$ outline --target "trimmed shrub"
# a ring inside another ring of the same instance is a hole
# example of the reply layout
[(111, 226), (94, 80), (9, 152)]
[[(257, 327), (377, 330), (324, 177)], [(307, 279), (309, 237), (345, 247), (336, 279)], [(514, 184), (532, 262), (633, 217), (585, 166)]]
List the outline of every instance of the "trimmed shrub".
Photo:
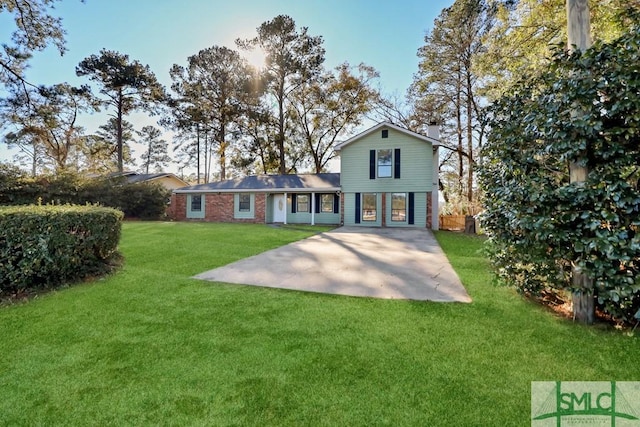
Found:
[(54, 287), (90, 276), (103, 274), (110, 270), (112, 264), (119, 256), (117, 249), (121, 231), (122, 212), (109, 208), (67, 205), (61, 206), (43, 205), (0, 207), (0, 294), (11, 295), (16, 293)]
[(75, 204), (79, 205), (92, 204), (98, 204), (121, 210), (127, 218), (152, 219), (160, 219), (164, 217), (167, 205), (171, 192), (160, 185), (149, 183), (127, 183), (123, 177), (95, 179), (87, 179), (70, 172), (49, 176), (44, 175), (36, 178), (27, 177), (23, 172), (9, 166), (0, 164), (0, 205), (55, 204)]
[(159, 219), (164, 217), (171, 192), (162, 186), (151, 183), (126, 183), (121, 177), (101, 180), (97, 179), (85, 182), (76, 196), (79, 203), (96, 203), (118, 209), (124, 212), (125, 217), (129, 218), (150, 219)]

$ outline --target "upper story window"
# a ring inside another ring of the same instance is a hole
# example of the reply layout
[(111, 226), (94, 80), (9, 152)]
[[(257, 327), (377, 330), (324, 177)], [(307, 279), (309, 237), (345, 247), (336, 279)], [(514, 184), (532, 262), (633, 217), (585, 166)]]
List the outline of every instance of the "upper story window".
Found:
[(384, 178), (388, 178), (401, 179), (401, 148), (396, 148), (394, 149), (373, 149), (369, 150), (369, 179)]
[(393, 159), (392, 154), (393, 153), (391, 149), (381, 149), (377, 151), (377, 174), (378, 178), (390, 178), (392, 175), (392, 163)]
[(388, 132), (390, 132), (386, 129), (385, 129), (381, 131), (381, 138), (388, 138)]
[(249, 194), (239, 194), (238, 203), (238, 208), (239, 212), (249, 212), (251, 209), (251, 195)]

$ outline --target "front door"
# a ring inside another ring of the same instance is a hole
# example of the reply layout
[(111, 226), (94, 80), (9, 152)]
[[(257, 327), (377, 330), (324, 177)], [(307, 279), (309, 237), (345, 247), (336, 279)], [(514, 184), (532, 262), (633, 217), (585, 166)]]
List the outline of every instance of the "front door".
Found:
[(273, 223), (284, 223), (286, 216), (286, 202), (284, 194), (275, 194), (273, 197)]

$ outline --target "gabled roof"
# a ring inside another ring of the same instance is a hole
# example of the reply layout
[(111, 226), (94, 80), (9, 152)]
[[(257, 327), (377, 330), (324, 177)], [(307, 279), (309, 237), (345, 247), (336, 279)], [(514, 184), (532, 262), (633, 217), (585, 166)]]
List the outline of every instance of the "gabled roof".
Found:
[(128, 183), (134, 183), (150, 181), (167, 177), (173, 178), (184, 183), (184, 185), (188, 184), (187, 182), (181, 179), (172, 173), (140, 174), (136, 172), (130, 171), (126, 171), (122, 172), (114, 172), (107, 175), (111, 178), (116, 178), (120, 177), (125, 178)]
[(319, 192), (321, 191), (332, 192), (340, 190), (340, 173), (322, 173), (318, 174), (263, 175), (251, 176), (185, 187), (174, 190), (175, 193), (238, 192)]
[(409, 130), (388, 122), (382, 122), (360, 133), (341, 143), (337, 144), (334, 148), (335, 151), (339, 151), (346, 146), (351, 144), (383, 128), (389, 128), (404, 134), (432, 144), (434, 147), (439, 146), (440, 142), (438, 139), (423, 135)]
[(171, 173), (158, 173), (154, 174), (132, 174), (126, 175), (128, 182), (133, 183), (139, 182), (150, 181), (166, 177), (170, 177), (175, 178), (182, 181), (186, 183), (186, 182), (182, 180), (173, 174)]

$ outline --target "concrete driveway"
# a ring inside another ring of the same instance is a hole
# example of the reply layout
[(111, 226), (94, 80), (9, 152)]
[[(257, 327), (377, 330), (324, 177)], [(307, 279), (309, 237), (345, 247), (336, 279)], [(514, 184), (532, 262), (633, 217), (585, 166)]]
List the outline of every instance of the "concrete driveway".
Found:
[(203, 280), (333, 294), (393, 299), (426, 300), (444, 302), (471, 302), (471, 299), (430, 231), (426, 229), (341, 227), (336, 229), (200, 274), (194, 277)]

